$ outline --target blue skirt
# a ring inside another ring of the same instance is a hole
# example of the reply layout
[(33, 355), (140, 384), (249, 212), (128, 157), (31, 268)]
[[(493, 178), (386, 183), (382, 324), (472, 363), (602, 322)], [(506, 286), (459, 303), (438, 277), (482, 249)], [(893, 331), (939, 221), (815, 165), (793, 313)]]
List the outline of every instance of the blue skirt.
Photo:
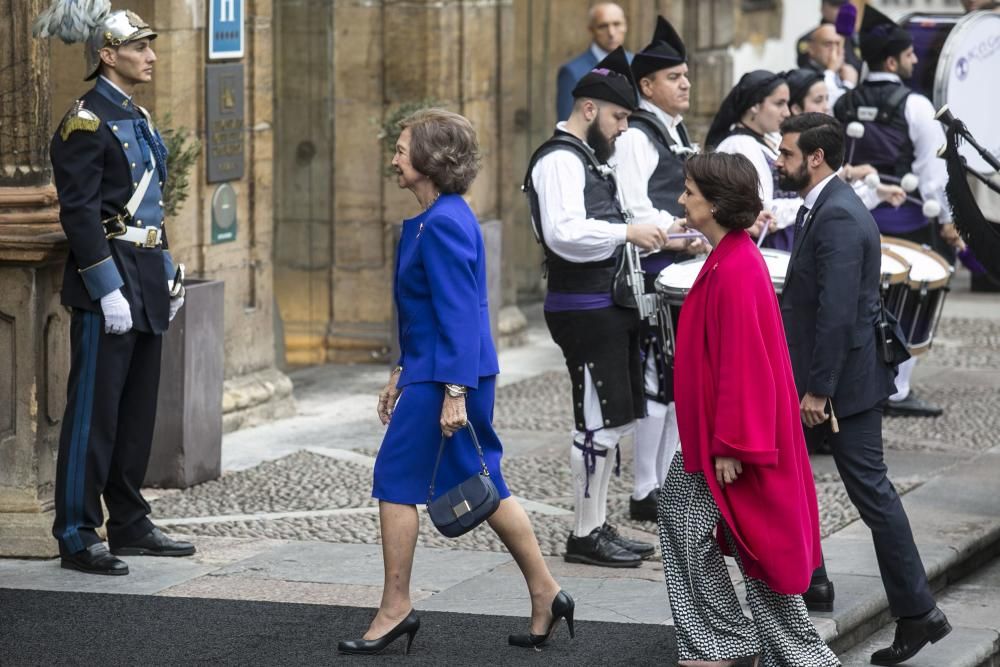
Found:
[[(433, 469), (441, 440), (440, 417), (444, 394), (443, 384), (423, 381), (403, 387), (375, 461), (372, 497), (389, 502), (414, 505), (426, 503)], [(495, 386), (495, 376), (480, 378), (478, 389), (470, 389), (466, 398), (466, 408), (469, 421), (475, 430), (492, 480), (503, 499), (510, 495), (500, 469), (502, 446), (492, 426)], [(468, 429), (462, 429), (446, 441), (435, 483), (434, 499), (481, 470), (479, 460)]]

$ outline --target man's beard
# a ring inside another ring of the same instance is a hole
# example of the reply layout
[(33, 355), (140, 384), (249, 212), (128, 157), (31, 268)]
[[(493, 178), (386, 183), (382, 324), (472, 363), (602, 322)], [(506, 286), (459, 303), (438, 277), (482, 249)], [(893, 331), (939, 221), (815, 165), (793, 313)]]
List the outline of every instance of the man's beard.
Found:
[(778, 186), (783, 190), (793, 192), (800, 192), (809, 184), (810, 178), (808, 170), (804, 161), (801, 167), (796, 173), (787, 173), (779, 172)]
[(586, 139), (587, 143), (593, 150), (598, 161), (602, 163), (606, 163), (614, 153), (614, 145), (613, 140), (609, 139), (601, 132), (598, 121), (595, 119), (590, 125), (587, 130)]

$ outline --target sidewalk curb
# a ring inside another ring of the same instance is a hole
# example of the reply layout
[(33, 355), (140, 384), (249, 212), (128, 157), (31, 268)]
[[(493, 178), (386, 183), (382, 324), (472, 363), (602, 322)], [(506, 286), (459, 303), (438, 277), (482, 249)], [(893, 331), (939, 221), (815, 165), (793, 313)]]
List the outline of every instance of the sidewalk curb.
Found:
[[(1000, 447), (994, 447), (932, 479), (903, 497), (933, 591), (937, 592), (973, 572), (1000, 554), (1000, 494), (990, 482), (990, 472), (1000, 467)], [(859, 577), (872, 577), (875, 581), (859, 595), (838, 595), (833, 613), (814, 615), (814, 619), (831, 619), (834, 624), (820, 624), (825, 639), (836, 653), (844, 653), (893, 621), (874, 559), (869, 530), (860, 520), (824, 540), (824, 551), (829, 561), (838, 558), (837, 542), (848, 544), (867, 536), (869, 554), (865, 554)], [(850, 578), (830, 572), (836, 586), (838, 577)]]

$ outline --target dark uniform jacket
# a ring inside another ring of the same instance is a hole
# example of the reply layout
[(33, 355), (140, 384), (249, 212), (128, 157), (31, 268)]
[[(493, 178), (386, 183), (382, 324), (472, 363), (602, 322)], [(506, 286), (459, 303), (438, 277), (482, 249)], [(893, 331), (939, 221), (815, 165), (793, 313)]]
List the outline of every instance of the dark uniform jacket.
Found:
[(166, 174), (165, 147), (144, 112), (119, 90), (100, 77), (95, 86), (74, 104), (52, 139), (50, 151), (60, 206), (60, 220), (70, 244), (62, 288), (62, 303), (72, 308), (100, 312), (100, 298), (120, 288), (131, 307), (134, 328), (139, 331), (160, 334), (168, 327), (169, 301), (168, 281), (174, 277), (174, 268), (164, 234), (162, 246), (149, 248), (133, 243), (107, 239), (102, 221), (120, 215), (154, 157), (158, 166), (134, 219), (126, 224), (147, 228), (162, 228), (163, 218), (161, 187)]

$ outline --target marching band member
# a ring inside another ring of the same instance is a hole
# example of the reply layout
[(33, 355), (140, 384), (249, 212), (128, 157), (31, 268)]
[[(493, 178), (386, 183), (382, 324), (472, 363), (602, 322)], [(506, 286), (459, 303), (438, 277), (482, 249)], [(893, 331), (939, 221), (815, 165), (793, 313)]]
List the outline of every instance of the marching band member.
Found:
[(751, 161), (758, 173), (765, 215), (768, 211), (773, 219), (763, 245), (782, 250), (792, 250), (792, 227), (796, 212), (801, 203), (795, 193), (783, 191), (778, 186), (778, 178), (774, 167), (779, 140), (777, 133), (782, 121), (789, 116), (789, 87), (782, 75), (764, 70), (755, 70), (744, 75), (725, 98), (710, 127), (706, 141), (708, 147), (720, 152), (744, 154)]
[[(147, 111), (133, 102), (135, 87), (151, 81), (156, 57), (151, 44), (158, 34), (136, 14), (126, 9), (83, 17), (73, 2), (58, 1), (38, 18), (35, 35), (85, 42), (87, 80), (96, 79), (94, 87), (72, 105), (52, 140), (50, 153), (60, 204), (60, 221), (70, 244), (62, 289), (62, 303), (71, 308), (71, 362), (68, 396), (57, 461), (54, 532), (64, 568), (105, 575), (127, 575), (130, 569), (117, 555), (186, 556), (195, 553), (195, 546), (166, 537), (148, 518), (150, 509), (140, 492), (151, 450), (159, 384), (162, 335), (183, 303), (183, 294), (166, 241), (161, 187), (166, 179), (166, 149)], [(96, 532), (103, 525), (102, 496), (110, 514), (107, 529), (111, 553)]]
[[(873, 165), (880, 174), (900, 179), (907, 173), (914, 173), (919, 179), (919, 192), (924, 202), (933, 201), (939, 204), (940, 235), (934, 234), (933, 227), (919, 204), (908, 202), (897, 208), (883, 205), (872, 211), (881, 234), (930, 245), (950, 261), (954, 261), (954, 250), (961, 242), (952, 222), (952, 215), (945, 196), (945, 187), (948, 177), (945, 163), (937, 157), (936, 151), (946, 141), (941, 125), (934, 119), (935, 111), (931, 101), (906, 87), (901, 80), (911, 77), (917, 59), (910, 34), (868, 4), (864, 11), (860, 35), (862, 55), (871, 71), (857, 88), (844, 95), (834, 107), (834, 114), (844, 125), (856, 121), (864, 124), (864, 135), (859, 139), (852, 139), (854, 161)], [(918, 398), (910, 389), (910, 378), (916, 359), (901, 363), (896, 382), (897, 391), (888, 402), (885, 414), (897, 416), (939, 416), (942, 409)]]
[(628, 117), (637, 105), (635, 87), (624, 50), (619, 47), (583, 77), (573, 90), (574, 106), (568, 120), (557, 124), (556, 133), (532, 155), (524, 185), (530, 203), (535, 230), (544, 249), (548, 278), (548, 290), (544, 306), (546, 322), (554, 341), (561, 347), (571, 377), (575, 427), (570, 455), (575, 487), (575, 525), (567, 540), (566, 561), (611, 567), (635, 567), (655, 550), (653, 545), (623, 538), (607, 520), (607, 493), (611, 473), (617, 466), (619, 440), (645, 412), (636, 310), (616, 306), (612, 294), (616, 270), (627, 241), (647, 250), (657, 250), (666, 243), (665, 229), (657, 224), (628, 224), (618, 199), (615, 180), (606, 164), (613, 152), (616, 138), (626, 130)]
[[(671, 24), (660, 15), (651, 43), (632, 60), (632, 71), (640, 92), (639, 108), (629, 117), (629, 128), (617, 141), (613, 160), (623, 201), (639, 224), (654, 224), (680, 231), (682, 208), (677, 201), (684, 184), (683, 165), (687, 156), (695, 152), (681, 115), (689, 109), (690, 89), (685, 46)], [(629, 505), (630, 518), (655, 522), (658, 492), (679, 442), (673, 400), (673, 367), (657, 329), (643, 321), (641, 334), (647, 416), (638, 421), (634, 438), (635, 482)], [(667, 241), (663, 250), (642, 258), (647, 293), (654, 292), (654, 282), (660, 271), (675, 261), (693, 243), (685, 238)]]

